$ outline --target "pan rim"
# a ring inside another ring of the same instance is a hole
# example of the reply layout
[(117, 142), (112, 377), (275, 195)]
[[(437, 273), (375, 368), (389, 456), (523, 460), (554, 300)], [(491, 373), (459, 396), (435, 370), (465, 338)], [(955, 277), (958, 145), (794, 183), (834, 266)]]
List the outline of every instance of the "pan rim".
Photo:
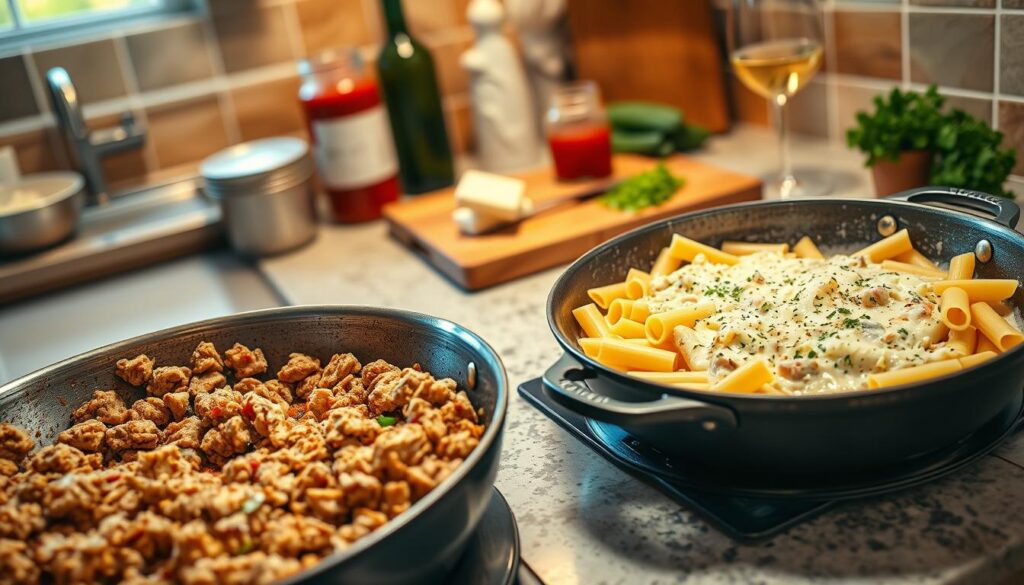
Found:
[(13, 393), (63, 367), (140, 343), (154, 343), (173, 336), (183, 335), (196, 330), (265, 321), (274, 321), (300, 316), (356, 315), (396, 320), (449, 333), (461, 342), (485, 357), (490, 363), (476, 365), (494, 369), (497, 384), (493, 415), (477, 447), (449, 476), (425, 496), (380, 528), (358, 540), (345, 550), (331, 553), (312, 566), (279, 582), (295, 583), (319, 574), (363, 554), (408, 524), (446, 495), (474, 469), (503, 434), (509, 399), (507, 371), (498, 353), (480, 336), (471, 330), (451, 320), (409, 310), (358, 305), (330, 305), (316, 304), (279, 307), (242, 312), (188, 323), (136, 336), (78, 354), (19, 377), (0, 386), (0, 403)]
[(565, 268), (549, 292), (546, 302), (546, 316), (549, 328), (560, 346), (580, 363), (617, 382), (654, 394), (665, 394), (718, 404), (773, 404), (824, 403), (855, 400), (866, 400), (925, 390), (931, 385), (957, 379), (966, 372), (995, 372), (994, 366), (1007, 366), (1010, 361), (1024, 355), (1024, 344), (999, 354), (995, 358), (956, 372), (920, 382), (904, 384), (875, 390), (860, 390), (836, 393), (795, 396), (783, 395), (727, 393), (686, 389), (637, 379), (601, 364), (580, 351), (557, 326), (554, 308), (557, 294), (567, 281), (569, 275), (575, 273), (608, 248), (622, 245), (624, 241), (641, 234), (660, 230), (676, 221), (769, 207), (796, 206), (831, 206), (852, 204), (857, 207), (880, 209), (905, 208), (939, 215), (954, 214), (958, 219), (975, 223), (1011, 239), (1024, 240), (1024, 235), (997, 222), (953, 209), (889, 199), (845, 198), (838, 199), (763, 200), (726, 205), (664, 218), (635, 228), (593, 247)]

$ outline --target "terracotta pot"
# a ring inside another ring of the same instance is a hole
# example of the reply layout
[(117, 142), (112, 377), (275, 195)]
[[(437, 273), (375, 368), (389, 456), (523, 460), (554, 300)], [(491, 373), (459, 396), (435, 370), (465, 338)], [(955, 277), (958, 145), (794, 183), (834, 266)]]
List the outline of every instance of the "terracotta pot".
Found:
[(931, 151), (919, 150), (903, 151), (897, 161), (879, 160), (872, 168), (872, 172), (876, 195), (880, 197), (892, 194), (916, 187), (926, 186), (929, 180), (932, 155)]

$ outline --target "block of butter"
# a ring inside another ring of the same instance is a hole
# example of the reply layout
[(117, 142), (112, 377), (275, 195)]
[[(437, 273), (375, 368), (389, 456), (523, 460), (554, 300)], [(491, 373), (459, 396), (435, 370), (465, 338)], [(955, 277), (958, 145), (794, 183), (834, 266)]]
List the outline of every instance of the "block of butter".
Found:
[(497, 220), (509, 222), (518, 220), (523, 215), (525, 196), (525, 182), (518, 179), (475, 170), (469, 170), (464, 172), (455, 190), (456, 207), (472, 209), (478, 215)]
[[(470, 207), (458, 207), (453, 213), (452, 217), (458, 227), (460, 232), (467, 235), (477, 235), (494, 230), (500, 227), (513, 223), (513, 221), (498, 219), (488, 215), (483, 214)], [(521, 218), (528, 216), (533, 213), (533, 206), (532, 201), (528, 198), (524, 198)]]

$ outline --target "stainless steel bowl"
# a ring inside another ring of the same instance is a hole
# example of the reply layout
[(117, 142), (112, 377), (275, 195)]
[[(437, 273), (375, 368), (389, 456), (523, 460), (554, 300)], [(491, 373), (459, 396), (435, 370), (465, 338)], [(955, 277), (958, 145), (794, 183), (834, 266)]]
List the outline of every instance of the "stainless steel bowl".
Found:
[[(0, 185), (0, 255), (17, 255), (41, 249), (63, 241), (75, 232), (85, 199), (84, 181), (80, 174), (70, 172), (48, 172), (29, 175), (12, 184)], [(31, 200), (24, 204), (12, 206), (5, 212), (5, 202), (14, 198), (15, 191), (31, 192)]]

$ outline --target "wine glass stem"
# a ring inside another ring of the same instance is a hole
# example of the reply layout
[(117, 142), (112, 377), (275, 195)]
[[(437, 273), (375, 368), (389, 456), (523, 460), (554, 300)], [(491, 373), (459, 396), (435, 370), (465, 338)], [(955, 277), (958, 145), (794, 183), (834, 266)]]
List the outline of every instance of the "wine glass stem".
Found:
[(792, 163), (790, 153), (786, 119), (784, 110), (787, 100), (785, 96), (779, 96), (772, 100), (772, 107), (775, 120), (775, 125), (778, 131), (780, 164), (779, 182), (784, 196), (795, 186), (796, 180), (792, 171)]

